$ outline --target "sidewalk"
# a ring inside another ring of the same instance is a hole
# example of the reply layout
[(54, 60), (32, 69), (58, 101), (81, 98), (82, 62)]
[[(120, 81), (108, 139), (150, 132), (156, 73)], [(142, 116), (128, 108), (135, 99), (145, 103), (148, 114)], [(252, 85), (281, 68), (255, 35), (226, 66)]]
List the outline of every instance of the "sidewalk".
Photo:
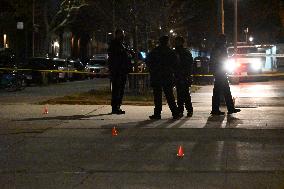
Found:
[(110, 128), (114, 126), (121, 128), (168, 128), (227, 128), (250, 129), (280, 129), (284, 128), (284, 115), (283, 117), (284, 107), (274, 107), (266, 106), (258, 107), (255, 103), (249, 104), (241, 104), (236, 106), (241, 108), (242, 112), (233, 115), (212, 117), (210, 114), (211, 108), (209, 104), (198, 102), (194, 102), (194, 113), (192, 117), (184, 117), (178, 120), (172, 120), (170, 111), (167, 106), (163, 106), (162, 118), (161, 120), (151, 121), (147, 117), (153, 113), (153, 106), (123, 106), (122, 108), (126, 110), (126, 115), (114, 115), (110, 114), (111, 110), (110, 106), (94, 105), (47, 105), (49, 114), (44, 115), (43, 110), (45, 106), (41, 105), (2, 105), (2, 110), (0, 111), (0, 115), (5, 125), (2, 125), (0, 132), (4, 132), (5, 128), (14, 129), (43, 129), (47, 127), (54, 128), (62, 128), (66, 129), (71, 128), (75, 129), (76, 128)]
[[(121, 128), (174, 128), (226, 128), (249, 129), (280, 129), (284, 128), (284, 99), (272, 93), (272, 97), (266, 94), (258, 94), (258, 92), (249, 94), (248, 91), (240, 86), (231, 86), (232, 92), (236, 98), (236, 107), (243, 110), (239, 113), (228, 116), (222, 116), (215, 118), (210, 116), (211, 104), (212, 86), (203, 86), (199, 92), (193, 94), (192, 98), (194, 110), (194, 114), (191, 118), (185, 117), (175, 121), (171, 119), (171, 113), (167, 105), (163, 106), (162, 120), (150, 121), (148, 117), (153, 113), (153, 106), (133, 106), (125, 105), (121, 108), (127, 111), (125, 115), (110, 115), (111, 107), (106, 105), (47, 105), (49, 114), (43, 115), (44, 105), (22, 104), (1, 104), (0, 116), (5, 123), (5, 127), (0, 130), (0, 132), (4, 132), (5, 128), (32, 129), (30, 128), (39, 129), (48, 127), (65, 129), (72, 128), (110, 128), (114, 126)], [(222, 110), (226, 112), (226, 108), (222, 106)]]

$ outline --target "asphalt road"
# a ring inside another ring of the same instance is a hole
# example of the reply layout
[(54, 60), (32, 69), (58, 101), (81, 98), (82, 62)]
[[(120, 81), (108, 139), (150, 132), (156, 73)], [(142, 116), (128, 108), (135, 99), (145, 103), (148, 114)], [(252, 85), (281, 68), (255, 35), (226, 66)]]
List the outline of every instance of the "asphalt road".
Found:
[[(136, 106), (123, 106), (127, 113), (120, 116), (109, 114), (110, 106), (72, 105), (50, 105), (48, 115), (41, 114), (43, 106), (28, 103), (41, 99), (41, 95), (36, 93), (33, 97), (28, 96), (25, 103), (20, 103), (6, 93), (0, 93), (6, 98), (1, 100), (0, 118), (0, 177), (1, 189), (66, 188), (84, 189), (88, 188), (103, 189), (172, 189), (177, 188), (188, 189), (212, 189), (252, 189), (284, 189), (284, 81), (276, 82), (252, 83), (231, 86), (233, 95), (236, 99), (236, 105), (242, 107), (242, 111), (236, 115), (211, 117), (209, 114), (211, 102), (212, 86), (204, 86), (196, 93), (192, 95), (194, 106), (194, 113), (192, 118), (185, 118), (175, 121), (170, 119), (171, 115), (167, 106), (163, 107), (162, 120), (156, 121), (147, 120), (147, 116), (152, 113), (154, 107)], [(77, 92), (75, 85), (83, 91), (89, 90), (93, 80), (83, 82), (62, 84), (67, 88), (72, 87), (72, 89), (59, 89), (55, 86), (44, 87), (47, 92), (46, 98)], [(185, 156), (181, 159), (176, 156), (179, 145), (183, 147)], [(117, 126), (118, 136), (114, 137), (110, 134), (113, 126)], [(108, 83), (99, 79), (101, 88)], [(28, 90), (21, 95), (28, 94)]]
[(53, 84), (45, 86), (36, 86), (26, 87), (24, 90), (15, 92), (7, 92), (2, 89), (0, 92), (0, 103), (33, 103), (50, 99), (71, 94), (79, 93), (82, 92), (86, 92), (90, 90), (103, 89), (109, 89), (109, 79), (105, 78), (95, 78), (95, 79), (79, 81), (59, 83), (57, 84)]

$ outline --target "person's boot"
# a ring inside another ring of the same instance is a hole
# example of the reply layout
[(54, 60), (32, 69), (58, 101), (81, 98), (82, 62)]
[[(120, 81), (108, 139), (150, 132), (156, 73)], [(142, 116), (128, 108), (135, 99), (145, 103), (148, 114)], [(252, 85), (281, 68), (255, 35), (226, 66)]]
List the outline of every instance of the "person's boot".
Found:
[(219, 115), (217, 116), (221, 115), (224, 115), (225, 113), (220, 111), (219, 109), (220, 101), (220, 97), (218, 96), (214, 96), (213, 94), (212, 99), (212, 110), (210, 114), (213, 115)]
[(193, 113), (193, 111), (188, 111), (187, 113), (187, 117), (192, 117)]
[(149, 115), (150, 120), (157, 120), (161, 119), (161, 109), (159, 109), (155, 107), (154, 110), (154, 114), (150, 116)]
[(217, 111), (211, 111), (211, 113), (210, 114), (214, 116), (215, 115), (219, 115), (217, 116), (224, 115), (225, 115), (225, 113), (220, 111), (221, 110)]
[(174, 111), (172, 114), (173, 119), (179, 119), (183, 117), (183, 113), (178, 111)]
[(182, 117), (183, 116), (184, 110), (184, 109), (183, 105), (179, 105), (178, 107), (177, 105), (177, 109), (178, 115), (179, 113)]
[(238, 109), (234, 108), (234, 109), (228, 111), (228, 114), (231, 114), (240, 112), (242, 110)]
[(191, 107), (187, 109), (187, 117), (192, 117), (193, 113), (193, 108)]
[(157, 120), (161, 119), (161, 115), (159, 114), (154, 114), (150, 116), (149, 115), (150, 120)]
[(117, 108), (112, 108), (112, 114), (116, 114), (120, 115), (121, 114), (125, 114), (125, 111), (121, 110), (123, 109)]
[(172, 118), (175, 119), (181, 119), (179, 118), (183, 117), (183, 112), (180, 112), (180, 111), (177, 106), (170, 108), (172, 113)]

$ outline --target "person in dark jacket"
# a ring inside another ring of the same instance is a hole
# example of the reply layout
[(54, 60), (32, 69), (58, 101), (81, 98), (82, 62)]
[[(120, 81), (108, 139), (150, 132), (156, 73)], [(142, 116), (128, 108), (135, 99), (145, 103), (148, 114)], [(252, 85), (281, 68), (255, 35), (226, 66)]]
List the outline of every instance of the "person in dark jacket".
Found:
[(177, 64), (175, 74), (175, 81), (177, 93), (177, 101), (178, 109), (181, 115), (183, 115), (184, 109), (184, 105), (186, 109), (188, 118), (189, 117), (191, 117), (193, 113), (193, 109), (191, 99), (190, 90), (189, 92), (189, 87), (191, 87), (192, 81), (192, 70), (193, 60), (191, 52), (184, 47), (184, 43), (185, 41), (183, 37), (179, 36), (175, 38), (175, 51), (177, 58)]
[(122, 103), (127, 76), (130, 70), (131, 60), (127, 49), (124, 43), (124, 31), (121, 29), (117, 29), (115, 32), (115, 37), (111, 42), (108, 49), (110, 77), (112, 86), (112, 97), (111, 101), (112, 111), (113, 114), (125, 114), (125, 110), (124, 112), (120, 107)]
[(221, 98), (225, 98), (226, 106), (227, 106), (228, 114), (236, 113), (241, 111), (240, 109), (236, 109), (234, 105), (231, 93), (226, 71), (225, 70), (224, 65), (228, 57), (226, 45), (227, 41), (226, 40), (226, 36), (223, 34), (219, 34), (214, 47), (211, 53), (210, 64), (211, 62), (211, 69), (214, 75), (214, 84), (212, 100), (212, 109), (211, 114), (214, 115), (224, 115), (225, 113), (220, 111), (219, 107), (220, 105), (220, 100)]
[(164, 91), (165, 96), (167, 100), (169, 107), (172, 113), (173, 118), (176, 119), (180, 118), (174, 96), (173, 92), (174, 78), (174, 71), (176, 60), (176, 56), (173, 50), (170, 49), (168, 45), (169, 41), (169, 36), (162, 36), (159, 40), (160, 43), (158, 47), (154, 48), (149, 54), (147, 58), (146, 63), (149, 69), (151, 85), (153, 89), (154, 99), (154, 104), (155, 106), (153, 115), (149, 116), (150, 119), (161, 119), (162, 103), (162, 91)]

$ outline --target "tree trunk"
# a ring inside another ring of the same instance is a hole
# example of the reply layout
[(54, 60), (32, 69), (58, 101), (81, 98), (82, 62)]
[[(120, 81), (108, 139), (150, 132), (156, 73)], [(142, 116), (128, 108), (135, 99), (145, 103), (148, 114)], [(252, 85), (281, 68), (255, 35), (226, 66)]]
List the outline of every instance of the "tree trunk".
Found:
[(50, 42), (50, 33), (49, 31), (50, 27), (48, 19), (48, 1), (45, 1), (44, 4), (44, 16), (43, 14), (44, 19), (45, 31), (46, 33), (44, 43), (44, 48), (45, 52), (49, 52)]

